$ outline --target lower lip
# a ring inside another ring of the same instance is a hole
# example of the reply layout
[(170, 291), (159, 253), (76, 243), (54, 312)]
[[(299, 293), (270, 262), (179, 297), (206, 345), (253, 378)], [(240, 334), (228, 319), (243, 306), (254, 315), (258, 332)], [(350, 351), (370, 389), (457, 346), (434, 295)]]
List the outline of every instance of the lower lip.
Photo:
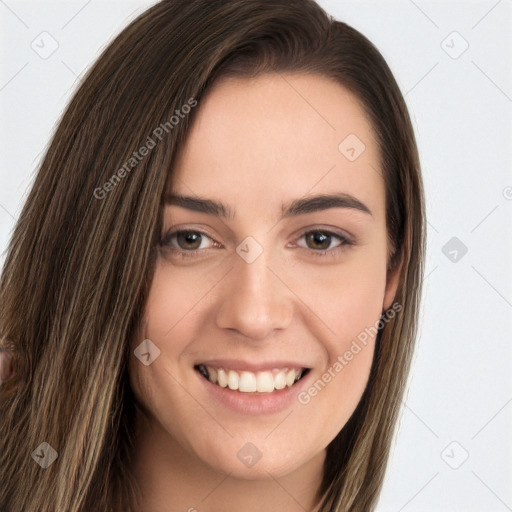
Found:
[(275, 414), (285, 410), (298, 400), (297, 396), (306, 385), (307, 380), (311, 374), (311, 370), (302, 378), (290, 387), (268, 393), (244, 393), (237, 390), (232, 390), (228, 387), (224, 388), (213, 383), (205, 378), (198, 372), (194, 370), (200, 380), (213, 400), (239, 414), (254, 415)]

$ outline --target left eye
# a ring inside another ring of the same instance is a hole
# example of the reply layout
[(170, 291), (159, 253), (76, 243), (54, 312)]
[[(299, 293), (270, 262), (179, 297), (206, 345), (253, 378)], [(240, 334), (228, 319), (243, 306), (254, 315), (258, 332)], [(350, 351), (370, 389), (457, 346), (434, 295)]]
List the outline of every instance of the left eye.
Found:
[[(298, 243), (298, 245), (305, 248), (323, 251), (335, 248), (348, 242), (348, 239), (342, 236), (326, 231), (318, 230), (314, 230), (303, 234), (299, 239), (300, 240), (305, 239), (305, 246)], [(337, 240), (338, 242), (334, 245), (330, 245)]]

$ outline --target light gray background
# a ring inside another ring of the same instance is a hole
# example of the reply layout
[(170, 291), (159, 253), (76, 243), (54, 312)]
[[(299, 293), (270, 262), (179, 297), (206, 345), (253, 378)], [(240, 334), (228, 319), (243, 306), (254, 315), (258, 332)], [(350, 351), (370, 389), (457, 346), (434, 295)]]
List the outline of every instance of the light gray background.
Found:
[[(511, 113), (512, 109), (511, 36), (512, 0), (468, 1), (360, 1), (320, 0), (320, 4), (335, 17), (352, 25), (371, 39), (386, 57), (408, 102), (418, 138), (428, 201), (429, 243), (421, 332), (408, 392), (378, 512), (416, 511), (485, 512), (512, 511), (512, 406), (511, 365), (512, 301), (511, 256), (512, 234)], [(9, 237), (33, 176), (63, 110), (85, 71), (111, 39), (132, 19), (154, 2), (142, 1), (33, 1), (0, 0), (2, 63), (0, 73), (1, 144), (0, 201), (0, 266), (4, 260)]]

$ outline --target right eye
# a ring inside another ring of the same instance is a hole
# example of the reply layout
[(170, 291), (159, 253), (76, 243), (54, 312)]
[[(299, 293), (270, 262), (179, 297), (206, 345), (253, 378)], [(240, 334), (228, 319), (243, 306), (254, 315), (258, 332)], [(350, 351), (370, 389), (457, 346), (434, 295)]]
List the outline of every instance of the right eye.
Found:
[(201, 231), (188, 229), (184, 230), (169, 231), (160, 242), (160, 246), (167, 249), (171, 252), (184, 258), (187, 257), (196, 257), (198, 252), (207, 250), (216, 245), (220, 245), (209, 236)]

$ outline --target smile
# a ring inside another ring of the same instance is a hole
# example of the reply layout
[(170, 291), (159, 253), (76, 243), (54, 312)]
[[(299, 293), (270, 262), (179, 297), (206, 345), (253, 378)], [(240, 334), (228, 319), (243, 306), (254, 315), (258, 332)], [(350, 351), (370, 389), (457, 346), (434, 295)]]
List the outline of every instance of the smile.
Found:
[(243, 393), (270, 393), (291, 387), (309, 372), (309, 368), (275, 368), (271, 370), (253, 372), (244, 370), (243, 371), (200, 364), (194, 367), (204, 378), (222, 388), (228, 388), (233, 391), (237, 391)]

